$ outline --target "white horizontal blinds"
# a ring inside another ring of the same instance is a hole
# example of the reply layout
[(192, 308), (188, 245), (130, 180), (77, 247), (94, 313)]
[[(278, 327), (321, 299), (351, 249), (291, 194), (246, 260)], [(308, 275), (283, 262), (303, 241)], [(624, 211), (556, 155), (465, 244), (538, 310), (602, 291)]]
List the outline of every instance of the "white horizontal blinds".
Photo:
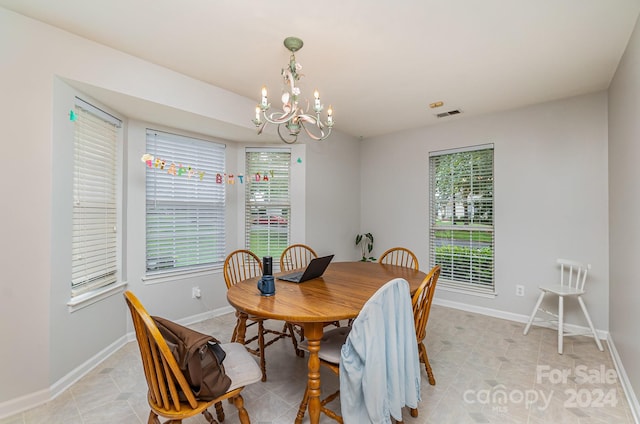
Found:
[(146, 139), (147, 154), (154, 156), (151, 167), (147, 166), (146, 181), (146, 269), (148, 275), (174, 271), (203, 268), (222, 263), (225, 256), (225, 146), (217, 143), (169, 133), (148, 129)]
[(74, 113), (74, 170), (73, 193), (72, 240), (72, 296), (116, 282), (117, 276), (117, 140), (120, 121), (77, 98)]
[(291, 207), (290, 200), (290, 167), (291, 155), (289, 149), (247, 149), (246, 153), (245, 228), (246, 246), (261, 258), (265, 256), (272, 256), (276, 263), (283, 251), (289, 244)]
[(493, 168), (493, 145), (486, 145), (467, 149), (458, 149), (454, 151), (430, 153), (430, 258), (432, 266), (436, 264), (441, 266), (440, 282), (466, 289), (488, 292), (494, 292), (494, 254), (493, 189), (494, 185)]

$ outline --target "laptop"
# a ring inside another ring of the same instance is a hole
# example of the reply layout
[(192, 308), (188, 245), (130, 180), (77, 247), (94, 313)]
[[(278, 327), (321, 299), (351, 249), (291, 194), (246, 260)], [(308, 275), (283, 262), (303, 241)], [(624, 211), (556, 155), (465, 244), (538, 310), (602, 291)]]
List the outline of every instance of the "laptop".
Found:
[(319, 277), (323, 274), (334, 256), (333, 255), (321, 257), (312, 259), (304, 271), (299, 271), (276, 277), (277, 279), (290, 282), (299, 283)]

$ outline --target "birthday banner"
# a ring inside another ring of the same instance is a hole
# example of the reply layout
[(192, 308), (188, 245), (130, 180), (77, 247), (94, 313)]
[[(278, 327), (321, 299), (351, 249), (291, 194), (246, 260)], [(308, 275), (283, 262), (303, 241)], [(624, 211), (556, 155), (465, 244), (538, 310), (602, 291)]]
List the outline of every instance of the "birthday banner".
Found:
[[(155, 168), (161, 170), (166, 170), (169, 175), (178, 176), (185, 176), (190, 179), (196, 175), (202, 181), (205, 175), (204, 171), (196, 169), (189, 165), (177, 164), (146, 153), (141, 157), (141, 161), (146, 164), (148, 168)], [(237, 180), (240, 184), (244, 184), (244, 175), (240, 174), (237, 175), (224, 172), (226, 173), (216, 173), (215, 178), (217, 184), (228, 184), (233, 185)], [(263, 182), (270, 181), (274, 174), (273, 170), (252, 174), (252, 181), (259, 182)]]

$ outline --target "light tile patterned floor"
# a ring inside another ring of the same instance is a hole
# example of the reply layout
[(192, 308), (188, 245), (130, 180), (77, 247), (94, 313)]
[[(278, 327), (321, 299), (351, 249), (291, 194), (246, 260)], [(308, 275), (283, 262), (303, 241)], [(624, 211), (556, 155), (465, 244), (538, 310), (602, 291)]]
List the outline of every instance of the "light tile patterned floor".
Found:
[[(430, 387), (423, 369), (422, 400), (417, 419), (404, 412), (404, 423), (446, 424), (519, 423), (633, 424), (633, 418), (615, 371), (609, 351), (599, 352), (593, 340), (583, 337), (565, 338), (565, 355), (557, 355), (556, 331), (534, 327), (527, 336), (522, 336), (523, 324), (433, 305), (428, 327), (427, 348), (438, 384)], [(101, 423), (146, 424), (149, 410), (146, 401), (146, 387), (136, 343), (129, 343), (58, 398), (44, 405), (15, 416), (0, 420), (0, 424), (96, 424)], [(290, 340), (282, 340), (267, 349), (267, 382), (250, 385), (242, 393), (253, 424), (293, 423), (306, 381), (306, 359), (296, 357)], [(197, 330), (207, 332), (224, 341), (229, 340), (234, 322), (233, 313), (194, 325)], [(322, 385), (328, 391), (337, 389), (338, 383), (336, 376), (322, 369)], [(226, 423), (239, 423), (234, 407), (225, 402)], [(183, 421), (187, 424), (206, 423), (202, 416)], [(320, 423), (335, 423), (323, 415)], [(339, 410), (339, 400), (329, 405)]]

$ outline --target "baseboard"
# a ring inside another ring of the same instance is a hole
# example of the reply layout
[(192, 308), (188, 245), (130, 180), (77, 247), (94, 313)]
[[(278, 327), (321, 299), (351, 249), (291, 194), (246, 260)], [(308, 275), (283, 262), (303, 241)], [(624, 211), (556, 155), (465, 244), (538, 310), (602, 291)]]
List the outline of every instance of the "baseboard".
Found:
[[(0, 420), (39, 406), (54, 399), (63, 393), (75, 383), (94, 369), (110, 356), (121, 348), (126, 344), (135, 340), (135, 334), (131, 332), (124, 335), (88, 360), (61, 378), (48, 388), (4, 402), (0, 403)], [(190, 325), (235, 311), (231, 306), (225, 306), (214, 310), (184, 318), (179, 321), (182, 325)]]
[(219, 308), (195, 315), (178, 320), (176, 322), (182, 325), (186, 326), (194, 324), (210, 319), (230, 313), (235, 311), (234, 307), (228, 306), (224, 306), (226, 307)]
[(126, 334), (85, 362), (60, 379), (47, 389), (41, 390), (37, 392), (4, 402), (0, 404), (0, 419), (20, 413), (37, 406), (41, 405), (54, 399), (62, 393), (127, 343), (127, 337)]
[(640, 404), (626, 373), (622, 362), (612, 338), (609, 335), (608, 342), (613, 361), (626, 397), (628, 401), (632, 415), (636, 424), (640, 424)]
[(0, 403), (0, 420), (18, 414), (27, 410), (45, 403), (52, 399), (50, 389), (44, 389), (27, 395), (12, 399), (8, 401)]
[(53, 384), (50, 389), (51, 395), (51, 399), (54, 399), (91, 371), (126, 344), (128, 341), (127, 335), (120, 337), (120, 338), (97, 354), (93, 357)]

